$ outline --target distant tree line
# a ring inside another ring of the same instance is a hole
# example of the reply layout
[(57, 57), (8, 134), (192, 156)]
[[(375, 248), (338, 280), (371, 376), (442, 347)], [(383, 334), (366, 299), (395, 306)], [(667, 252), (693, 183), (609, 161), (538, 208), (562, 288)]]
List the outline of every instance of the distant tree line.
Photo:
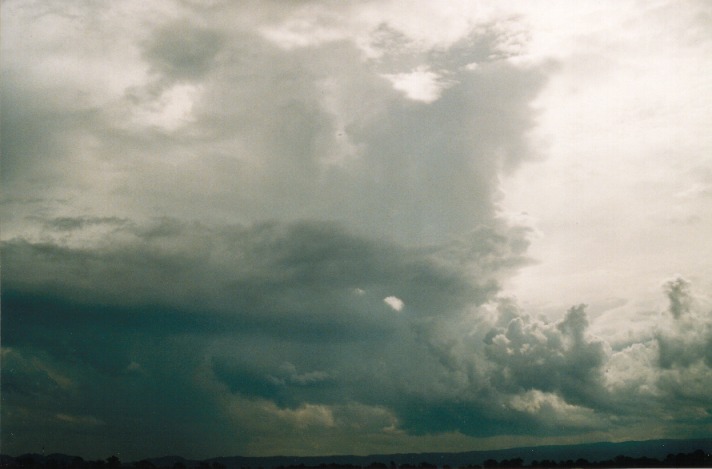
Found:
[[(698, 450), (689, 453), (668, 454), (663, 460), (647, 457), (632, 457), (620, 455), (608, 460), (592, 462), (582, 458), (557, 461), (549, 460), (534, 460), (527, 466), (522, 458), (505, 459), (500, 461), (492, 459), (485, 460), (482, 465), (476, 464), (463, 465), (456, 468), (447, 465), (439, 466), (425, 461), (418, 464), (397, 464), (392, 461), (388, 464), (380, 462), (373, 462), (364, 466), (349, 464), (321, 464), (313, 467), (303, 464), (271, 467), (271, 469), (443, 469), (536, 468), (695, 468), (712, 468), (712, 454)], [(179, 461), (170, 466), (158, 466), (146, 459), (130, 463), (122, 463), (118, 457), (114, 455), (104, 460), (84, 460), (83, 458), (60, 455), (54, 456), (26, 455), (15, 457), (3, 455), (0, 461), (0, 468), (5, 469), (227, 469), (226, 465), (215, 461), (211, 462), (203, 461), (187, 465)], [(244, 466), (238, 469), (264, 469), (260, 466), (256, 468)]]

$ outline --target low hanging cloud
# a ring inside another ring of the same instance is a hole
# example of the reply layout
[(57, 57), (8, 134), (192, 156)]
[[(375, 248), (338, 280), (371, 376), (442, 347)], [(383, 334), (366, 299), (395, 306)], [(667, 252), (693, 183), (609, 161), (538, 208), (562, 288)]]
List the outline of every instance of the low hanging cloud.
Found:
[[(650, 339), (614, 353), (604, 340), (590, 336), (585, 306), (572, 307), (559, 322), (529, 316), (512, 301), (498, 297), (497, 271), (525, 261), (511, 250), (521, 233), (493, 230), (474, 236), (469, 264), (451, 253), (460, 251), (463, 241), (435, 249), (405, 248), (348, 234), (336, 225), (312, 222), (215, 228), (163, 219), (147, 227), (126, 223), (95, 247), (71, 248), (72, 241), (38, 243), (16, 240), (4, 244), (8, 280), (4, 286), (4, 325), (8, 358), (25, 364), (3, 371), (10, 408), (29, 411), (27, 393), (34, 393), (54, 415), (77, 416), (53, 421), (74, 425), (104, 422), (101, 432), (112, 433), (133, 424), (134, 410), (122, 416), (92, 395), (119, 381), (137, 410), (158, 406), (158, 393), (135, 394), (157, 385), (171, 385), (188, 400), (202, 397), (192, 416), (202, 421), (224, 411), (217, 429), (233, 425), (232, 436), (244, 449), (262, 447), (272, 425), (309, 431), (312, 439), (330, 430), (346, 440), (350, 430), (342, 412), (362, 411), (364, 431), (386, 440), (397, 434), (416, 436), (449, 431), (471, 436), (518, 435), (536, 428), (540, 436), (610, 430), (618, 419), (635, 424), (655, 410), (675, 402), (680, 413), (692, 416), (707, 400), (698, 380), (709, 367), (708, 348), (711, 324), (694, 300), (684, 316), (666, 312), (670, 328), (649, 334)], [(30, 374), (43, 374), (46, 383), (33, 391), (28, 386)], [(188, 427), (177, 425), (167, 442), (188, 437)], [(402, 301), (406, 305), (397, 316), (383, 298)], [(23, 425), (15, 411), (6, 414), (6, 422), (15, 427)], [(95, 223), (82, 223), (75, 231), (94, 229)], [(647, 376), (631, 372), (644, 366), (651, 367)], [(228, 444), (225, 438), (216, 439), (214, 449)], [(65, 238), (64, 223), (53, 229)], [(165, 359), (182, 366), (165, 368)], [(64, 402), (60, 410), (50, 402)], [(640, 395), (641, 386), (651, 391)]]
[[(482, 272), (476, 284), (472, 285), (466, 262), (448, 263), (449, 249), (410, 248), (353, 235), (333, 223), (307, 222), (286, 225), (269, 223), (246, 227), (215, 227), (164, 220), (142, 227), (127, 223), (117, 228), (112, 219), (109, 232), (96, 246), (74, 247), (85, 237), (78, 231), (72, 235), (76, 240), (69, 239), (63, 227), (60, 232), (62, 241), (34, 243), (18, 239), (5, 244), (4, 252), (7, 263), (5, 289), (10, 292), (33, 292), (37, 295), (60, 295), (68, 300), (86, 304), (131, 305), (138, 307), (155, 304), (172, 308), (220, 315), (224, 318), (258, 323), (278, 318), (291, 324), (338, 324), (352, 316), (375, 325), (383, 317), (372, 317), (363, 308), (377, 311), (409, 304), (414, 315), (429, 316), (458, 308), (465, 304), (484, 302), (495, 291), (498, 272), (522, 261), (518, 231), (500, 231), (489, 245), (471, 246), (471, 254), (476, 257), (503, 256), (501, 266), (492, 265), (489, 272)], [(95, 223), (85, 223), (93, 231)]]
[[(461, 247), (409, 248), (352, 235), (332, 223), (263, 224), (246, 227), (209, 227), (163, 219), (147, 226), (106, 221), (111, 233), (94, 246), (75, 247), (101, 222), (84, 220), (68, 232), (64, 224), (47, 223), (48, 231), (58, 236), (54, 242), (35, 243), (17, 239), (3, 244), (3, 254), (8, 266), (3, 287), (5, 344), (22, 356), (37, 357), (40, 352), (63, 364), (79, 382), (96, 381), (89, 389), (99, 390), (117, 380), (124, 382), (130, 395), (150, 385), (177, 385), (187, 397), (208, 392), (211, 397), (194, 411), (208, 419), (212, 405), (229, 405), (223, 402), (266, 403), (279, 410), (274, 418), (304, 418), (319, 409), (320, 418), (351, 401), (370, 408), (388, 409), (399, 402), (407, 407), (388, 410), (390, 428), (402, 421), (407, 429), (416, 403), (441, 390), (437, 381), (453, 379), (431, 354), (427, 336), (432, 325), (458, 316), (465, 307), (487, 303), (497, 291), (497, 272), (524, 260), (518, 250), (520, 232), (499, 228), (488, 232), (492, 242), (472, 245), (469, 250), (474, 259), (501, 258), (502, 262), (473, 277), (468, 264), (450, 254)], [(128, 426), (136, 414), (119, 417), (104, 403), (90, 399), (89, 414), (106, 423), (106, 433)], [(182, 363), (177, 382), (168, 376), (161, 362)], [(7, 398), (15, 407), (26, 408), (22, 385)], [(62, 410), (62, 415), (80, 414), (75, 407), (86, 395), (64, 395), (75, 411)], [(192, 383), (194, 373), (200, 373), (215, 386), (206, 388)], [(147, 392), (137, 410), (156, 404), (154, 395)], [(397, 316), (383, 299), (391, 297), (396, 306), (407, 304)], [(421, 387), (423, 373), (437, 380)], [(20, 425), (9, 413), (6, 423)]]

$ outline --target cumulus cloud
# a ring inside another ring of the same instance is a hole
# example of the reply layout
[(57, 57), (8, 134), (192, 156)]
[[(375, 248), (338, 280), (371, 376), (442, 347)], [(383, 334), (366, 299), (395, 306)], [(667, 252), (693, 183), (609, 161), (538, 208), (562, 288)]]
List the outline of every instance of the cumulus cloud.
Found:
[(692, 291), (692, 284), (683, 278), (679, 277), (666, 283), (664, 288), (670, 302), (668, 313), (672, 316), (672, 321), (668, 318), (662, 322), (661, 327), (656, 336), (660, 365), (664, 368), (672, 368), (678, 366), (689, 367), (699, 362), (708, 367), (712, 367), (712, 322), (710, 318), (711, 306), (708, 299), (700, 295), (696, 298)]
[(498, 365), (492, 376), (496, 387), (513, 392), (522, 392), (532, 389), (558, 393), (570, 402), (592, 406), (601, 395), (601, 386), (602, 368), (606, 359), (605, 347), (600, 340), (585, 337), (586, 328), (588, 324), (583, 305), (570, 309), (563, 320), (556, 324), (552, 324), (520, 316), (514, 318), (506, 326), (490, 331), (485, 340), (487, 344), (485, 351), (490, 360)]
[(679, 277), (664, 284), (664, 293), (675, 298), (670, 304), (679, 305), (680, 287), (684, 288), (686, 305), (684, 314), (674, 306), (662, 312), (655, 326), (651, 326), (646, 337), (618, 351), (614, 351), (606, 364), (606, 385), (610, 388), (612, 403), (621, 408), (625, 408), (630, 415), (642, 420), (652, 415), (662, 419), (670, 419), (673, 414), (693, 419), (705, 418), (708, 413), (705, 409), (707, 399), (702, 389), (710, 384), (708, 378), (712, 362), (709, 358), (709, 347), (712, 337), (712, 324), (709, 313), (712, 309), (708, 299), (694, 291), (690, 282)]

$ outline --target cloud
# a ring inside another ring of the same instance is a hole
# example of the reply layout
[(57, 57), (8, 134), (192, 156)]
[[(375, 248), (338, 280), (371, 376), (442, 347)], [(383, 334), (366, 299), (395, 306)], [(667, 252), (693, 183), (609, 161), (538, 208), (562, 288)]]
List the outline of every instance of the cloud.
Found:
[(625, 408), (629, 414), (642, 420), (647, 416), (654, 415), (660, 418), (670, 419), (673, 413), (691, 419), (705, 419), (708, 413), (705, 409), (707, 398), (703, 396), (702, 388), (709, 384), (707, 377), (712, 364), (709, 351), (712, 340), (712, 325), (709, 314), (712, 309), (709, 299), (693, 290), (692, 284), (683, 278), (678, 277), (665, 283), (664, 292), (668, 297), (680, 294), (679, 287), (684, 287), (686, 305), (684, 315), (672, 307), (660, 314), (655, 326), (650, 327), (646, 337), (642, 337), (635, 343), (613, 353), (606, 365), (606, 381), (616, 406)]
[[(70, 409), (57, 410), (53, 415), (90, 415), (106, 423), (106, 432), (113, 434), (130, 425), (146, 408), (157, 406), (156, 412), (170, 412), (170, 406), (208, 391), (211, 397), (193, 411), (204, 422), (225, 399), (246, 403), (265, 402), (278, 419), (296, 418), (295, 423), (310, 428), (330, 415), (325, 409), (351, 402), (387, 410), (393, 418), (379, 428), (392, 427), (397, 419), (408, 429), (419, 413), (413, 403), (432, 398), (451, 399), (452, 393), (442, 386), (455, 379), (431, 352), (430, 336), (434, 326), (459, 315), (464, 308), (484, 303), (495, 293), (498, 268), (506, 269), (519, 255), (506, 247), (522, 234), (502, 228), (477, 234), (474, 239), (493, 236), (489, 243), (470, 245), (472, 259), (512, 258), (486, 267), (473, 278), (469, 269), (477, 263), (452, 254), (465, 247), (460, 239), (454, 246), (413, 248), (353, 235), (333, 223), (315, 222), (215, 227), (163, 219), (145, 226), (115, 220), (46, 223), (44, 237), (52, 242), (35, 243), (17, 239), (3, 244), (5, 263), (3, 331), (5, 345), (31, 355), (45, 352), (75, 374), (81, 394), (69, 397)], [(99, 397), (103, 393), (113, 396), (128, 393), (124, 416)], [(409, 316), (385, 314), (393, 308), (382, 299), (391, 296), (409, 305)], [(158, 404), (159, 388), (168, 385), (184, 396)], [(100, 239), (86, 245), (87, 235), (98, 227), (111, 227)], [(188, 437), (189, 429), (178, 423), (168, 442)], [(215, 388), (196, 388), (194, 373), (202, 373)], [(176, 377), (169, 378), (175, 367), (165, 367), (164, 359), (183, 367)], [(235, 440), (248, 447), (255, 441), (247, 437)], [(422, 387), (423, 373), (435, 379)], [(11, 426), (19, 423), (11, 416), (4, 421)]]
[(656, 335), (660, 366), (665, 369), (680, 367), (690, 367), (700, 361), (706, 366), (712, 368), (712, 322), (709, 317), (709, 313), (712, 309), (708, 299), (693, 293), (691, 283), (681, 277), (665, 282), (664, 289), (670, 303), (668, 311), (672, 317), (672, 321), (668, 318), (661, 322), (659, 330)]
[(588, 324), (583, 305), (569, 309), (563, 320), (555, 325), (519, 316), (511, 320), (505, 327), (491, 330), (485, 339), (487, 346), (485, 351), (492, 362), (498, 365), (492, 374), (495, 386), (503, 390), (523, 392), (529, 389), (536, 389), (548, 392), (559, 393), (569, 402), (592, 406), (601, 393), (602, 368), (607, 358), (604, 345), (601, 341), (585, 337), (585, 331)]
[(383, 299), (383, 301), (395, 311), (398, 312), (402, 311), (402, 310), (404, 306), (404, 302), (400, 299), (394, 296), (389, 296)]
[(535, 389), (524, 393), (515, 395), (509, 402), (511, 408), (537, 417), (543, 424), (568, 428), (604, 428), (608, 422), (596, 415), (594, 410), (590, 408), (580, 407), (569, 404), (556, 394), (543, 392)]
[[(359, 45), (353, 39), (331, 42), (306, 50), (284, 51), (240, 21), (232, 28), (209, 17), (188, 19), (155, 15), (128, 48), (136, 54), (121, 58), (120, 69), (137, 73), (120, 88), (87, 100), (72, 99), (85, 88), (69, 81), (57, 91), (34, 81), (18, 78), (26, 66), (28, 75), (45, 77), (45, 71), (15, 55), (5, 62), (9, 78), (4, 81), (3, 150), (5, 187), (17, 194), (31, 193), (43, 202), (30, 207), (8, 206), (5, 211), (20, 219), (35, 207), (50, 208), (54, 217), (87, 217), (151, 218), (158, 214), (213, 223), (245, 223), (312, 218), (337, 220), (362, 233), (418, 243), (437, 242), (447, 236), (463, 234), (479, 223), (490, 223), (495, 188), (492, 182), (501, 164), (514, 165), (527, 156), (524, 134), (534, 123), (535, 112), (526, 105), (544, 85), (545, 77), (538, 68), (521, 69), (500, 61), (484, 61), (476, 72), (459, 73), (458, 68), (473, 41), (484, 51), (494, 39), (485, 34), (465, 34), (455, 50), (440, 49), (423, 63), (452, 84), (429, 106), (414, 107), (381, 76), (385, 73), (406, 73), (414, 67), (382, 70), (380, 65), (360, 55)], [(71, 44), (80, 51), (85, 42), (110, 40), (89, 28), (81, 41), (74, 37)], [(249, 16), (256, 14), (247, 8), (224, 15)], [(297, 13), (288, 8), (278, 9), (277, 18)], [(94, 81), (108, 80), (102, 73)]]
[(425, 103), (432, 103), (440, 97), (443, 90), (448, 84), (437, 74), (421, 66), (410, 72), (384, 75), (388, 80), (392, 82), (394, 89), (398, 90), (404, 93), (406, 97), (415, 101), (421, 101)]
[(292, 383), (300, 385), (307, 385), (320, 382), (328, 379), (328, 374), (322, 371), (313, 371), (302, 373), (298, 373), (296, 368), (293, 364), (286, 362), (282, 365), (281, 370), (280, 377), (270, 377), (275, 383), (279, 384)]
[(75, 415), (63, 414), (60, 413), (55, 416), (57, 420), (68, 423), (74, 425), (89, 427), (93, 427), (99, 425), (104, 425), (106, 423), (92, 416), (80, 415), (79, 416)]
[[(2, 154), (3, 214), (3, 448), (10, 452), (28, 452), (40, 437), (55, 450), (102, 458), (120, 448), (126, 458), (178, 452), (197, 457), (231, 454), (373, 452), (472, 447), (510, 438), (537, 443), (568, 439), (644, 437), (663, 420), (672, 435), (700, 434), (709, 420), (710, 303), (682, 278), (664, 284), (670, 308), (641, 308), (634, 316), (643, 319), (627, 337), (631, 315), (608, 324), (617, 337), (600, 334), (601, 305), (567, 307), (588, 299), (566, 279), (540, 288), (559, 309), (542, 311), (505, 295), (501, 286), (532, 261), (527, 252), (553, 229), (528, 228), (504, 220), (502, 179), (540, 155), (531, 133), (543, 127), (568, 129), (577, 120), (549, 121), (556, 78), (581, 62), (561, 62), (556, 68), (541, 58), (564, 60), (574, 43), (558, 40), (555, 52), (528, 29), (560, 31), (530, 11), (527, 17), (476, 4), (344, 3), (326, 10), (321, 3), (129, 2), (91, 9), (80, 3), (60, 9), (19, 2), (3, 4)], [(600, 160), (582, 143), (576, 152), (554, 146), (573, 165)], [(577, 105), (600, 73), (583, 82), (566, 83)], [(609, 246), (591, 231), (572, 246)], [(560, 188), (546, 175), (534, 179), (543, 195)], [(599, 215), (581, 217), (588, 227), (607, 226)], [(605, 303), (634, 308), (623, 294)], [(570, 157), (583, 148), (591, 158)]]
[[(513, 301), (498, 297), (497, 277), (520, 261), (521, 231), (492, 227), (440, 247), (412, 248), (350, 234), (337, 224), (320, 222), (215, 227), (163, 219), (147, 225), (109, 222), (46, 224), (47, 243), (13, 240), (2, 245), (5, 262), (3, 337), (8, 356), (43, 357), (45, 365), (29, 367), (45, 381), (3, 377), (13, 391), (4, 422), (15, 429), (22, 426), (18, 412), (29, 412), (28, 392), (56, 422), (56, 416), (89, 416), (105, 423), (101, 434), (116, 435), (148, 409), (176, 422), (172, 431), (161, 438), (166, 446), (190, 438), (196, 422), (216, 421), (211, 450), (267, 451), (268, 441), (281, 441), (285, 448), (296, 448), (286, 429), (303, 430), (314, 452), (324, 431), (334, 431), (330, 448), (361, 437), (383, 442), (450, 432), (465, 436), (524, 435), (535, 427), (539, 435), (584, 434), (610, 428), (623, 432), (672, 405), (694, 422), (704, 414), (705, 396), (700, 378), (709, 368), (709, 324), (700, 298), (679, 318), (668, 312), (669, 326), (622, 350), (614, 352), (606, 342), (591, 335), (584, 305), (571, 308), (559, 322), (529, 316)], [(108, 236), (92, 245), (75, 245), (97, 226), (112, 226)], [(384, 314), (394, 307), (383, 301), (390, 296), (408, 305), (408, 315)], [(182, 406), (200, 400), (188, 415), (170, 415), (174, 405)], [(359, 425), (343, 416), (356, 410), (365, 414)], [(108, 404), (121, 394), (128, 401), (116, 408)], [(166, 401), (164, 386), (171, 386), (175, 394)]]
[(143, 55), (150, 64), (153, 70), (169, 81), (194, 81), (204, 76), (212, 67), (224, 40), (218, 32), (213, 29), (192, 25), (186, 21), (179, 21), (164, 26), (154, 31), (151, 37), (144, 46)]
[[(465, 306), (485, 302), (496, 290), (497, 265), (489, 267), (473, 280), (463, 259), (442, 253), (443, 249), (407, 248), (350, 234), (334, 223), (312, 222), (219, 227), (182, 223), (175, 220), (160, 220), (144, 227), (130, 223), (71, 223), (72, 230), (66, 230), (67, 223), (50, 223), (44, 236), (55, 241), (35, 243), (19, 239), (4, 243), (3, 254), (7, 264), (3, 288), (9, 304), (39, 318), (54, 312), (38, 323), (59, 326), (64, 315), (69, 324), (81, 318), (91, 324), (162, 335), (176, 333), (198, 327), (213, 334), (224, 328), (249, 330), (293, 339), (364, 340), (375, 334), (389, 334), (399, 327), (397, 319), (383, 314), (389, 307), (382, 299), (391, 295), (408, 304), (415, 318), (446, 316)], [(488, 245), (473, 245), (469, 251), (476, 258), (488, 259), (492, 256), (510, 257), (509, 262), (516, 262), (519, 252), (509, 252), (506, 246), (521, 233), (503, 231)], [(98, 242), (86, 245), (87, 233), (97, 226), (111, 227)], [(27, 332), (34, 329), (7, 314), (7, 331), (17, 327)], [(115, 369), (124, 370), (130, 360)], [(126, 323), (121, 317), (133, 318)]]
[(678, 319), (685, 313), (689, 312), (691, 299), (689, 293), (689, 288), (690, 284), (682, 278), (678, 278), (665, 284), (665, 290), (670, 302), (669, 310), (674, 318)]
[(70, 379), (52, 370), (38, 359), (28, 360), (15, 350), (8, 348), (2, 348), (2, 360), (4, 365), (3, 382), (4, 392), (10, 395), (29, 396), (42, 394), (58, 396), (65, 389), (69, 388), (73, 383)]

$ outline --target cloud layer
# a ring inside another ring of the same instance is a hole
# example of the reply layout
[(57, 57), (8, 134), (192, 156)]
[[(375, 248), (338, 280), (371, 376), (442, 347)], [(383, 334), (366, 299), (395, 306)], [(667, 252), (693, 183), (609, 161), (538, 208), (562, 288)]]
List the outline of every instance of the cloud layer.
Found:
[[(647, 286), (659, 306), (617, 316), (616, 299), (608, 309), (573, 303), (556, 311), (528, 309), (505, 291), (517, 274), (535, 263), (527, 249), (543, 234), (530, 218), (508, 214), (501, 182), (546, 156), (546, 148), (533, 136), (549, 116), (540, 101), (572, 65), (542, 42), (542, 17), (512, 4), (503, 9), (480, 3), (444, 5), (358, 2), (326, 7), (318, 1), (289, 5), (279, 2), (125, 2), (97, 7), (86, 3), (14, 1), (3, 3), (2, 164), (3, 199), (2, 446), (10, 454), (46, 449), (100, 458), (117, 452), (127, 459), (178, 453), (191, 458), (236, 454), (317, 454), (457, 450), (539, 443), (702, 436), (712, 431), (709, 393), (712, 362), (712, 306), (703, 280), (668, 273)], [(546, 286), (556, 305), (569, 294), (564, 283)]]

